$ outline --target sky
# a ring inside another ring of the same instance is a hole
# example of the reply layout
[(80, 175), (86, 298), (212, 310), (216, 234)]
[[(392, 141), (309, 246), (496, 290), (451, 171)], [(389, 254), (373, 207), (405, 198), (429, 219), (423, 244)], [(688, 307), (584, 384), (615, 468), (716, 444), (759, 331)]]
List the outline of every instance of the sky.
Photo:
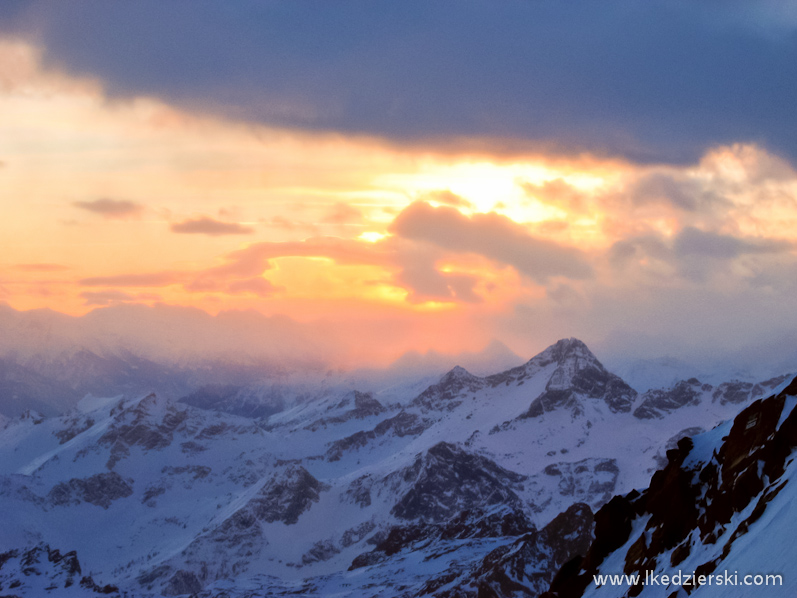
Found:
[(788, 1), (518, 1), (360, 2), (285, 1), (221, 3), (202, 0), (191, 2), (9, 1), (0, 6), (0, 303), (20, 312), (45, 308), (76, 317), (127, 305), (216, 316), (235, 312), (292, 324), (331, 349), (330, 361), (346, 367), (387, 364), (409, 351), (474, 352), (497, 340), (527, 357), (562, 337), (575, 336), (618, 357), (741, 355), (752, 350), (764, 360), (784, 353), (797, 341), (797, 7)]

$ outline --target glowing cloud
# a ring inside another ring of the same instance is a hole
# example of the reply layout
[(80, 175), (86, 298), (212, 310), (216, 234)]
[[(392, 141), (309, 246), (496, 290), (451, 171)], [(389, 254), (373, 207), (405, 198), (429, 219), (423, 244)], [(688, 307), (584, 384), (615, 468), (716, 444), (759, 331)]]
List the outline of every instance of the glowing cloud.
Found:
[(143, 206), (128, 200), (117, 200), (104, 198), (92, 201), (80, 201), (72, 203), (76, 207), (85, 210), (109, 219), (125, 219), (140, 215), (143, 210)]
[(254, 228), (237, 223), (220, 221), (207, 217), (204, 217), (196, 219), (188, 220), (178, 223), (172, 224), (170, 228), (172, 232), (184, 234), (202, 234), (211, 236), (230, 235), (250, 234), (255, 232)]

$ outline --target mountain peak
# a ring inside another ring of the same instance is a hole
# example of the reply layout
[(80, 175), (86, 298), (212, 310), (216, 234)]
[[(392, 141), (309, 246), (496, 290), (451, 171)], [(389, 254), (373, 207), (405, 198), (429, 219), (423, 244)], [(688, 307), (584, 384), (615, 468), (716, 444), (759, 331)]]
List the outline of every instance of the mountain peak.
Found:
[(440, 379), (440, 383), (449, 383), (455, 381), (464, 381), (476, 379), (477, 377), (461, 366), (457, 365), (448, 372)]
[(460, 366), (456, 366), (440, 378), (439, 382), (429, 387), (414, 400), (413, 404), (419, 405), (426, 410), (437, 410), (443, 408), (447, 410), (451, 410), (460, 404), (462, 400), (461, 396), (462, 392), (475, 392), (486, 384), (484, 379), (475, 376)]
[(561, 364), (569, 359), (576, 358), (587, 359), (597, 361), (597, 359), (584, 342), (576, 338), (572, 337), (571, 338), (561, 339), (546, 349), (541, 355), (548, 355), (552, 360)]

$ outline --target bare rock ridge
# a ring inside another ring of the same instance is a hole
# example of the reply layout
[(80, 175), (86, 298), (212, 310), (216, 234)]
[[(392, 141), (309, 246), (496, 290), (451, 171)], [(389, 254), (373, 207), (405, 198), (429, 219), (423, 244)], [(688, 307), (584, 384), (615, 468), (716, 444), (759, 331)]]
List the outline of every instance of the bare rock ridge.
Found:
[[(747, 534), (764, 532), (776, 544), (771, 531), (760, 532), (755, 523), (765, 517), (771, 504), (788, 485), (789, 479), (782, 479), (786, 470), (793, 462), (790, 456), (797, 445), (797, 411), (793, 397), (797, 394), (797, 378), (779, 394), (752, 403), (731, 422), (705, 434), (706, 440), (681, 439), (676, 448), (667, 452), (668, 464), (655, 474), (646, 490), (615, 497), (596, 513), (595, 537), (587, 552), (563, 565), (543, 598), (573, 598), (585, 595), (604, 562), (618, 554), (622, 558), (624, 574), (641, 574), (644, 579), (645, 571), (661, 572), (675, 566), (707, 576), (719, 568), (734, 553), (734, 544)], [(641, 582), (628, 590), (628, 596), (637, 596), (645, 590)], [(685, 586), (682, 591), (690, 594), (695, 588)], [(679, 595), (677, 586), (670, 588), (672, 595)]]
[(108, 472), (94, 475), (84, 479), (73, 478), (67, 482), (56, 484), (48, 494), (48, 499), (51, 504), (57, 506), (85, 502), (108, 509), (112, 501), (132, 495), (133, 490), (129, 483), (115, 472)]
[(81, 566), (75, 551), (64, 553), (45, 544), (41, 544), (24, 550), (13, 550), (0, 553), (0, 590), (4, 598), (13, 598), (17, 596), (32, 596), (57, 595), (70, 589), (75, 590), (80, 587), (80, 596), (118, 595), (119, 589), (113, 585), (98, 585), (91, 576), (82, 574)]
[(557, 366), (550, 378), (544, 392), (532, 402), (528, 410), (520, 418), (533, 418), (561, 408), (568, 409), (575, 417), (584, 413), (582, 400), (600, 400), (606, 404), (612, 413), (629, 413), (638, 393), (617, 376), (608, 372), (581, 340), (572, 338), (561, 340), (523, 366), (526, 370), (537, 369), (553, 364)]
[(522, 482), (524, 477), (501, 467), (485, 457), (469, 453), (449, 443), (442, 442), (430, 448), (424, 455), (419, 455), (411, 466), (400, 473), (402, 480), (411, 483), (410, 489), (397, 501), (392, 511), (399, 519), (412, 519), (430, 522), (443, 521), (463, 510), (479, 507), (485, 508), (499, 505), (509, 507), (519, 508), (522, 502), (511, 487)]
[(652, 419), (661, 418), (675, 410), (688, 405), (698, 405), (702, 392), (712, 390), (711, 385), (701, 384), (695, 377), (685, 381), (679, 381), (673, 388), (666, 390), (651, 390), (644, 394), (640, 406), (634, 410), (634, 416), (641, 419)]
[(488, 385), (487, 380), (475, 376), (460, 366), (456, 366), (442, 377), (439, 382), (429, 387), (413, 400), (412, 404), (420, 407), (424, 410), (452, 410), (461, 404), (463, 394), (476, 392)]

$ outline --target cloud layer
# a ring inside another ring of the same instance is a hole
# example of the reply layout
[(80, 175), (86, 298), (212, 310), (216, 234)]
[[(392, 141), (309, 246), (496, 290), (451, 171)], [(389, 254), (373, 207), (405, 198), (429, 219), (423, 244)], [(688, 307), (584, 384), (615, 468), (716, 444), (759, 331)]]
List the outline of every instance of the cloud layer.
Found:
[(356, 2), (314, 3), (240, 1), (232, 5), (203, 0), (192, 3), (190, 10), (153, 0), (128, 3), (34, 1), (4, 6), (6, 31), (28, 36), (44, 47), (49, 61), (73, 72), (98, 76), (115, 96), (155, 96), (179, 105), (218, 112), (231, 117), (284, 126), (373, 134), (408, 141), (469, 137), (514, 138), (549, 147), (620, 154), (639, 160), (689, 161), (715, 144), (754, 140), (796, 159), (794, 99), (797, 81), (792, 75), (797, 56), (795, 20), (781, 2), (637, 2), (632, 0), (501, 3), (409, 0), (394, 6)]

